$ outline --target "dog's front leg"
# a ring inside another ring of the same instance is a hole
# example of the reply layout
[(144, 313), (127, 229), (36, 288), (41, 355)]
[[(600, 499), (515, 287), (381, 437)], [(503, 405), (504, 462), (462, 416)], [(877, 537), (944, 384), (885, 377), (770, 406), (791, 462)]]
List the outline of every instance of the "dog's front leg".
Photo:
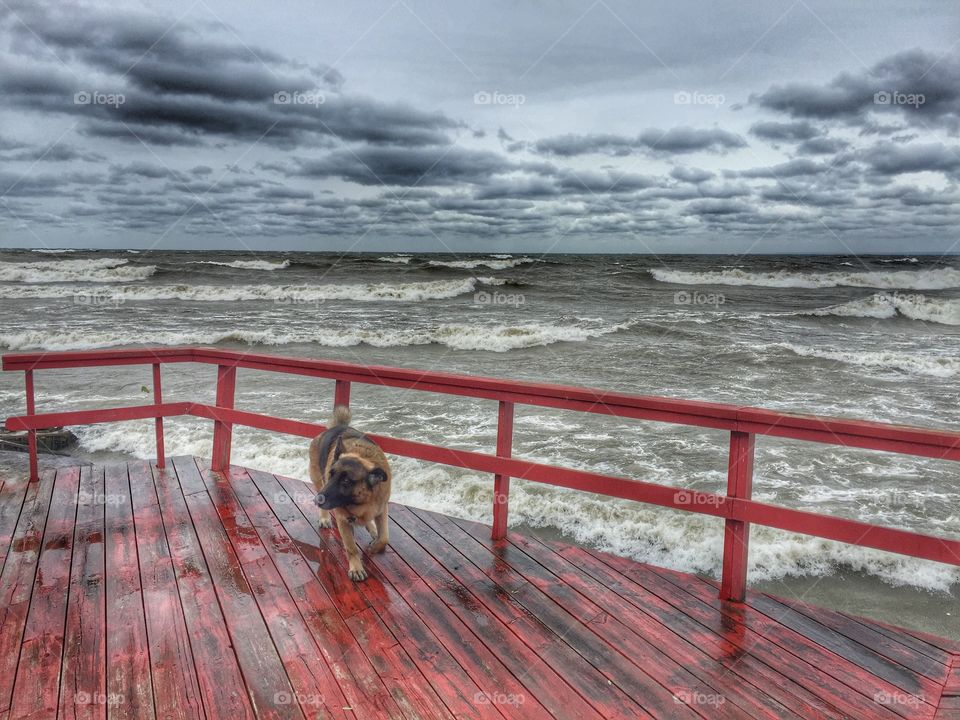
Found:
[(371, 553), (379, 553), (384, 551), (389, 541), (389, 530), (388, 509), (385, 504), (383, 511), (376, 517), (378, 535), (377, 540), (369, 546), (368, 551)]
[(361, 554), (356, 542), (353, 524), (336, 512), (334, 516), (336, 520), (338, 528), (348, 559), (348, 576), (355, 581), (361, 581), (366, 579), (368, 575), (363, 566)]

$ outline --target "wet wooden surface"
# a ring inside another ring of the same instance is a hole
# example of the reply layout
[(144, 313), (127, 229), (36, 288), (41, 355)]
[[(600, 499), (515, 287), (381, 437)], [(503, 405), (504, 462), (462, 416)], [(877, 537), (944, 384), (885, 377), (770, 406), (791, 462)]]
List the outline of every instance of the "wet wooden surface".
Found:
[(318, 531), (312, 489), (298, 481), (238, 467), (221, 476), (196, 458), (174, 458), (163, 471), (143, 461), (104, 467), (66, 467), (47, 470), (35, 484), (18, 477), (0, 477), (0, 720), (27, 718), (614, 718), (960, 718), (960, 644), (756, 592), (742, 604), (719, 602), (714, 582), (593, 551), (513, 533), (505, 541), (491, 542), (488, 526), (393, 504), (388, 552), (365, 560), (372, 577), (362, 584), (348, 580), (343, 549), (334, 530)]

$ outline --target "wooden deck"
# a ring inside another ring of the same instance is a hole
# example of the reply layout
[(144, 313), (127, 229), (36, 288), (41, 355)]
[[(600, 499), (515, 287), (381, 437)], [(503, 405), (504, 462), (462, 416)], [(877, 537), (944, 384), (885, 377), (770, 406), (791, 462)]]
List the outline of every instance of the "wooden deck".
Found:
[(311, 491), (300, 482), (236, 467), (224, 478), (194, 458), (176, 458), (164, 472), (145, 463), (46, 470), (38, 482), (0, 477), (0, 719), (43, 718), (542, 718), (960, 718), (960, 644), (755, 593), (743, 604), (718, 602), (716, 587), (708, 581), (604, 554), (511, 533), (508, 541), (491, 542), (489, 527), (397, 505), (392, 508), (391, 548), (366, 563), (372, 578), (359, 584), (347, 580), (342, 548), (333, 529), (318, 533)]

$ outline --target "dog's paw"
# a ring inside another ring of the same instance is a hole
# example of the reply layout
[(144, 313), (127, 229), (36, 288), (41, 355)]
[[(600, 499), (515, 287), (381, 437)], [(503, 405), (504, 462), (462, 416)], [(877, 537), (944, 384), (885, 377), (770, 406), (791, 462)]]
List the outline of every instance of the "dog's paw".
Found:
[(378, 554), (384, 552), (386, 548), (387, 544), (386, 542), (374, 542), (369, 545), (367, 549), (369, 554)]
[(331, 518), (321, 518), (318, 524), (320, 529), (329, 529), (333, 527), (333, 522)]
[(355, 569), (350, 569), (348, 572), (348, 577), (352, 580), (357, 582), (366, 580), (368, 578), (368, 574), (364, 568), (362, 567)]

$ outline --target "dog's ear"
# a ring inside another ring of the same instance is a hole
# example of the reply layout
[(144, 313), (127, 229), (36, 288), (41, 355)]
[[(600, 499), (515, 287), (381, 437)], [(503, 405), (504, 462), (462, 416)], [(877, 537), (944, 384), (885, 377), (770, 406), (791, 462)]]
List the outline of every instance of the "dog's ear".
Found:
[(387, 476), (383, 468), (375, 467), (367, 474), (367, 481), (368, 485), (371, 489), (377, 486), (378, 484), (387, 480)]
[(343, 441), (342, 434), (337, 437), (336, 445), (335, 443), (333, 456), (331, 464), (337, 460), (341, 456), (344, 451)]

